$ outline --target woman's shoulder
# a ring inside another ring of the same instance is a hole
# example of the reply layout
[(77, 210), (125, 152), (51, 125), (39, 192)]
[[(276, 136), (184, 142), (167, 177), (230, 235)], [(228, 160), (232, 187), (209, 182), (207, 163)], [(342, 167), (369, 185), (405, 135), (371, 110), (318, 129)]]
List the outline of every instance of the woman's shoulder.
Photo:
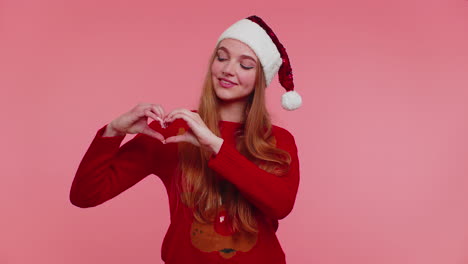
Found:
[(275, 139), (278, 148), (279, 147), (291, 147), (296, 145), (294, 135), (293, 137), (292, 133), (285, 128), (277, 125), (272, 124), (272, 134)]
[(276, 135), (284, 137), (293, 137), (292, 133), (285, 128), (274, 124), (272, 124), (272, 132), (276, 137)]

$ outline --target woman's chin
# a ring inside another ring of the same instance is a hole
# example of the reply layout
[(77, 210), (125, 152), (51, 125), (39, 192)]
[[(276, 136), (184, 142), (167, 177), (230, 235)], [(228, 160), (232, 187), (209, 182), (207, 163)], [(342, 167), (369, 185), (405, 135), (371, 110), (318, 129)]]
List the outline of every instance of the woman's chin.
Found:
[(216, 90), (216, 95), (219, 101), (221, 101), (226, 103), (230, 103), (243, 101), (247, 100), (248, 96), (249, 95), (236, 95), (231, 92), (235, 92), (233, 91), (227, 91), (226, 89), (222, 88)]
[(247, 97), (219, 97), (218, 95), (218, 98), (219, 102), (225, 104), (229, 104), (241, 102), (245, 102)]

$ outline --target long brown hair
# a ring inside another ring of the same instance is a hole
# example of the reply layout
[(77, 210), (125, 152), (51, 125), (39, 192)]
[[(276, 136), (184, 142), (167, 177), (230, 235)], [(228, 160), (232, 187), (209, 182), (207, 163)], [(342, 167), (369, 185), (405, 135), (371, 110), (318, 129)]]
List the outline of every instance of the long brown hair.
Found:
[[(251, 233), (258, 232), (254, 214), (255, 208), (242, 196), (234, 185), (226, 181), (220, 181), (215, 172), (207, 166), (207, 162), (211, 154), (196, 146), (189, 143), (179, 143), (179, 168), (183, 176), (179, 190), (184, 203), (193, 209), (195, 219), (203, 223), (212, 223), (212, 214), (208, 213), (208, 208), (214, 209), (217, 215), (222, 200), (228, 214), (231, 218), (234, 232), (241, 230)], [(256, 79), (253, 92), (248, 96), (245, 111), (244, 122), (236, 134), (236, 147), (241, 154), (264, 170), (280, 177), (288, 171), (291, 158), (288, 152), (276, 147), (276, 143), (272, 133), (272, 126), (265, 102), (265, 92), (266, 84), (262, 66), (257, 62), (256, 73)], [(219, 106), (219, 101), (213, 88), (211, 69), (211, 65), (216, 56), (218, 44), (210, 58), (207, 73), (205, 77), (202, 93), (199, 102), (198, 113), (209, 129), (217, 136), (221, 136), (218, 125), (220, 120), (218, 112)]]

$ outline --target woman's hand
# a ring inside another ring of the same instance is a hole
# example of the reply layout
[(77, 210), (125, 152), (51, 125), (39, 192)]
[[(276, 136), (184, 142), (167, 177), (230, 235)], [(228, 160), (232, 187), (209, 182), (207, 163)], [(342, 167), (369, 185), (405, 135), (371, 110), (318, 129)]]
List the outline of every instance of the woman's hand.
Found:
[(188, 142), (194, 145), (211, 151), (217, 154), (219, 151), (224, 140), (216, 135), (209, 129), (201, 118), (198, 113), (182, 108), (173, 110), (170, 114), (168, 114), (164, 120), (164, 121), (168, 123), (172, 122), (176, 119), (182, 119), (186, 121), (191, 130), (184, 133), (185, 134), (170, 137), (166, 138), (165, 143)]
[(109, 136), (132, 134), (140, 133), (148, 135), (157, 139), (164, 143), (164, 136), (159, 133), (148, 126), (147, 121), (148, 117), (158, 121), (161, 123), (161, 127), (165, 128), (164, 119), (164, 110), (161, 105), (155, 104), (144, 103), (140, 103), (129, 111), (120, 116), (108, 124), (107, 128), (103, 135), (104, 137)]

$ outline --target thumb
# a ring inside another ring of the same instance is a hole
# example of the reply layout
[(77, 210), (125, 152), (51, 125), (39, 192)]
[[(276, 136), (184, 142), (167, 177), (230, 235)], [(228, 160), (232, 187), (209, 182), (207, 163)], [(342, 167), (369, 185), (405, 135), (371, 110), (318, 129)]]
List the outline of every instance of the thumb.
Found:
[(141, 133), (157, 139), (162, 142), (165, 140), (164, 136), (158, 132), (154, 130), (148, 126), (146, 126)]
[(196, 146), (199, 146), (199, 144), (195, 137), (189, 133), (184, 133), (184, 134), (173, 136), (166, 138), (165, 142), (166, 144), (171, 143), (183, 142), (187, 142), (192, 144)]

